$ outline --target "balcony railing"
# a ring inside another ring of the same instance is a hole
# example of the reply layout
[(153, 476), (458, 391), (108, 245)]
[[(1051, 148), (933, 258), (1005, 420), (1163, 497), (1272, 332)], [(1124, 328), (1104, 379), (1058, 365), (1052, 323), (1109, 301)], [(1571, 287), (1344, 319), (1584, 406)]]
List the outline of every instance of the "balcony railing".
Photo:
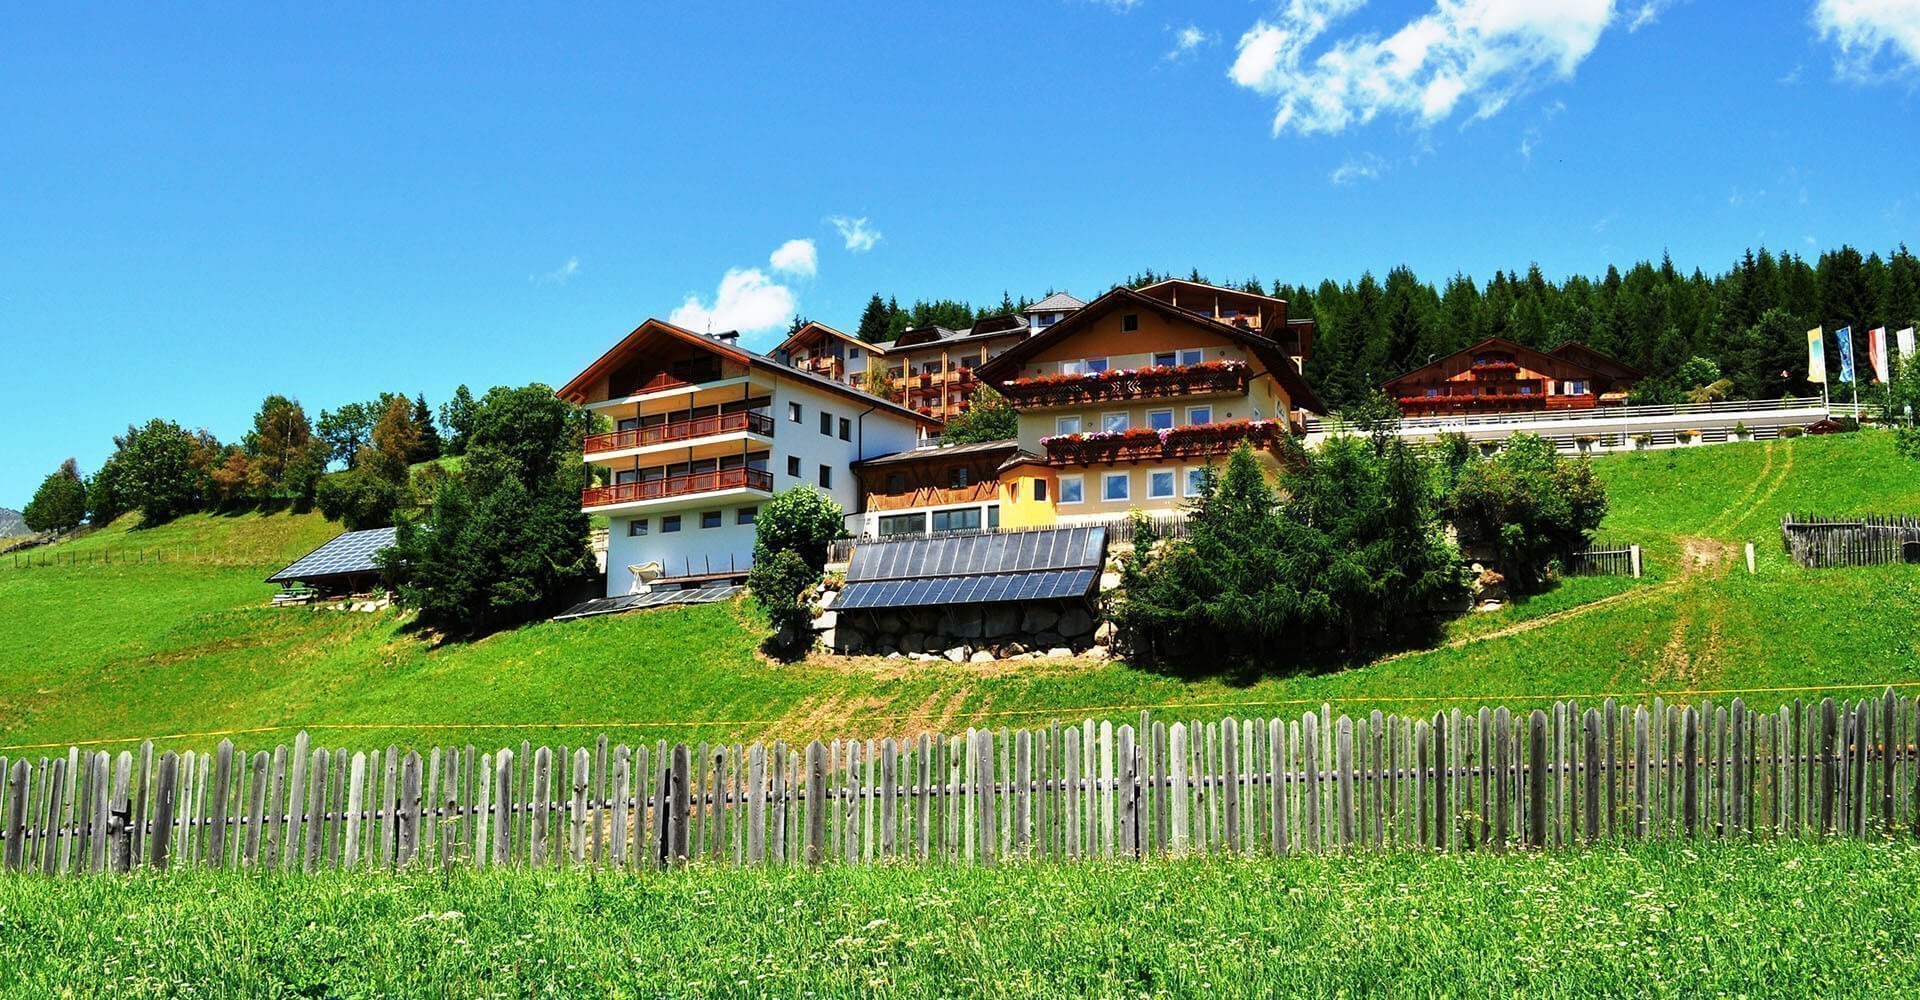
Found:
[(879, 511), (901, 510), (948, 505), (988, 502), (997, 499), (998, 480), (990, 480), (959, 487), (922, 487), (910, 491), (895, 493), (867, 493), (867, 509)]
[(1120, 462), (1158, 461), (1202, 457), (1223, 454), (1246, 442), (1258, 448), (1276, 448), (1289, 434), (1288, 424), (1275, 420), (1236, 421), (1175, 428), (1164, 431), (1137, 429), (1126, 431), (1054, 436), (1041, 439), (1049, 464), (1057, 466)]
[(1224, 361), (1182, 366), (1164, 366), (1073, 375), (1056, 375), (1010, 380), (1000, 390), (1016, 406), (1066, 406), (1114, 400), (1185, 396), (1215, 393), (1244, 393), (1250, 378), (1250, 367), (1242, 361)]
[(589, 455), (689, 440), (704, 437), (743, 432), (773, 436), (775, 423), (767, 414), (751, 411), (741, 411), (685, 420), (670, 421), (661, 424), (591, 436), (585, 440), (584, 452)]
[(772, 493), (773, 475), (764, 469), (736, 468), (710, 472), (696, 473), (651, 480), (587, 488), (582, 495), (582, 507), (590, 508), (745, 488)]

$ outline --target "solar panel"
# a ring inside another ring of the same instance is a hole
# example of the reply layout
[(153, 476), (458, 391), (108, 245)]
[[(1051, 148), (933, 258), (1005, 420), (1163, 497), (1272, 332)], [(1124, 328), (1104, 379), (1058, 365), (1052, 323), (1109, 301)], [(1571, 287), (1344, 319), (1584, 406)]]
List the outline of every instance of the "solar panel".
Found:
[(556, 621), (575, 619), (656, 607), (712, 603), (729, 599), (745, 589), (737, 585), (710, 585), (697, 588), (674, 590), (661, 590), (643, 594), (628, 595), (590, 600), (574, 606), (554, 617)]
[(376, 553), (392, 545), (395, 529), (390, 527), (342, 533), (269, 578), (266, 582), (279, 583), (343, 575), (375, 572), (378, 568), (373, 559)]
[(958, 576), (1097, 567), (1103, 562), (1107, 534), (1104, 526), (1081, 526), (1065, 528), (973, 535), (860, 542), (854, 549), (846, 575), (849, 582), (946, 576)]
[(1096, 586), (1099, 572), (1096, 568), (1059, 571), (939, 577), (908, 581), (868, 581), (847, 583), (833, 606), (839, 610), (851, 610), (998, 603), (1002, 602), (1087, 597)]

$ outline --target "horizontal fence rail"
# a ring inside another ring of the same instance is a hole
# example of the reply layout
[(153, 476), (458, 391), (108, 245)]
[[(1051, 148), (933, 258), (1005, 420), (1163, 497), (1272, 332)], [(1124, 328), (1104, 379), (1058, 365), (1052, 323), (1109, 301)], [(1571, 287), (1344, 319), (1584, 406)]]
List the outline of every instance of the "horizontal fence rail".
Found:
[[(1404, 429), (1447, 429), (1544, 422), (1618, 422), (1638, 418), (1679, 416), (1692, 414), (1711, 415), (1754, 413), (1760, 415), (1789, 410), (1821, 410), (1838, 415), (1864, 415), (1871, 407), (1837, 402), (1825, 406), (1819, 396), (1801, 398), (1789, 397), (1761, 400), (1730, 400), (1704, 403), (1618, 406), (1599, 408), (1479, 414), (1460, 414), (1441, 416), (1403, 418), (1399, 425)], [(1309, 418), (1305, 427), (1309, 434), (1332, 430), (1340, 423), (1336, 420)]]
[(1319, 853), (1361, 850), (1502, 851), (1574, 847), (1609, 840), (1920, 837), (1920, 704), (1888, 691), (1879, 698), (1792, 704), (1758, 713), (1737, 699), (1726, 705), (1555, 703), (1550, 710), (1458, 709), (1421, 717), (1331, 715), (1325, 708), (1293, 718), (1076, 725), (794, 745), (610, 745), (604, 737), (591, 747), (348, 751), (310, 746), (307, 738), (248, 756), (224, 741), (215, 753), (85, 752), (7, 762), (0, 828), (6, 869), (54, 874), (194, 867), (288, 870), (514, 866), (668, 867), (693, 862), (746, 866), (1142, 858), (1195, 853)]
[(1910, 563), (1920, 563), (1920, 517), (1901, 515), (1830, 516), (1788, 513), (1782, 520), (1782, 538), (1786, 551), (1800, 566), (1813, 568)]
[(1585, 549), (1573, 553), (1567, 563), (1567, 572), (1571, 575), (1616, 575), (1641, 577), (1641, 558), (1640, 547), (1636, 544), (1597, 541)]

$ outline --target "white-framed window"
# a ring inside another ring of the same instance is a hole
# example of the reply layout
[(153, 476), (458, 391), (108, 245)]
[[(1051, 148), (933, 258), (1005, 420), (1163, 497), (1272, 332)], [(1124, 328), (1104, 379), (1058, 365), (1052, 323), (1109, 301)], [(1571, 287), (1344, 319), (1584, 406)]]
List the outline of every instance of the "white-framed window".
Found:
[(1095, 373), (1108, 371), (1109, 365), (1109, 358), (1090, 358), (1083, 362), (1085, 371), (1089, 373)]
[(788, 405), (788, 411), (790, 422), (798, 423), (802, 421), (802, 407), (800, 403), (790, 401)]
[(1084, 479), (1082, 475), (1060, 475), (1058, 483), (1059, 505), (1084, 503)]
[(1055, 417), (1055, 435), (1061, 435), (1078, 434), (1082, 432), (1082, 418), (1078, 415), (1065, 415)]
[(1065, 375), (1078, 375), (1086, 373), (1085, 360), (1069, 360), (1060, 362), (1060, 374)]
[(1176, 472), (1171, 469), (1157, 469), (1148, 471), (1148, 498), (1153, 499), (1170, 499), (1175, 496), (1176, 486)]
[(1130, 428), (1130, 416), (1126, 411), (1102, 413), (1101, 430), (1108, 432), (1124, 432)]
[(1183, 349), (1178, 352), (1178, 364), (1183, 366), (1199, 364), (1204, 361), (1204, 350), (1197, 348)]
[(1185, 496), (1191, 498), (1198, 497), (1202, 495), (1206, 478), (1207, 470), (1206, 466), (1196, 466), (1185, 469)]
[(1587, 380), (1569, 380), (1563, 383), (1563, 394), (1572, 395), (1585, 394), (1589, 391)]
[(1168, 351), (1155, 353), (1152, 358), (1152, 366), (1157, 367), (1172, 367), (1178, 364), (1178, 356), (1177, 352)]
[(1213, 415), (1211, 405), (1188, 406), (1186, 413), (1188, 426), (1195, 426), (1213, 423)]
[(1174, 419), (1174, 411), (1170, 408), (1147, 410), (1146, 415), (1146, 424), (1148, 428), (1158, 431), (1171, 429), (1175, 426)]
[(1102, 474), (1102, 488), (1101, 497), (1103, 501), (1125, 501), (1130, 499), (1130, 473), (1124, 472), (1107, 472)]

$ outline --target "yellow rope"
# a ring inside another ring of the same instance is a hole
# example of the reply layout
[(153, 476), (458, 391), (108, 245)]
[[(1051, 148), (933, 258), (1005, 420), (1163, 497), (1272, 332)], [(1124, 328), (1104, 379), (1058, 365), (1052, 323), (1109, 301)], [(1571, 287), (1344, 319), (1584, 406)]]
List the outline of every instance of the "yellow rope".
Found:
[[(1920, 681), (1741, 688), (1655, 690), (1552, 695), (1354, 696), (1098, 706), (1073, 709), (1017, 709), (985, 710), (968, 714), (967, 718), (1050, 716), (1094, 717), (1124, 712), (1254, 708), (1360, 702), (1404, 703), (1597, 701), (1727, 695), (1737, 695), (1917, 688)], [(615, 722), (443, 723), (351, 723), (285, 724), (161, 735), (0, 746), (0, 751), (55, 749), (126, 743), (183, 741), (302, 730), (374, 731), (379, 730), (450, 731), (567, 729), (584, 730), (679, 729), (714, 727), (766, 727), (792, 721), (788, 719)], [(909, 721), (943, 716), (942, 712), (916, 712), (903, 714), (858, 717), (858, 722), (868, 724)]]

